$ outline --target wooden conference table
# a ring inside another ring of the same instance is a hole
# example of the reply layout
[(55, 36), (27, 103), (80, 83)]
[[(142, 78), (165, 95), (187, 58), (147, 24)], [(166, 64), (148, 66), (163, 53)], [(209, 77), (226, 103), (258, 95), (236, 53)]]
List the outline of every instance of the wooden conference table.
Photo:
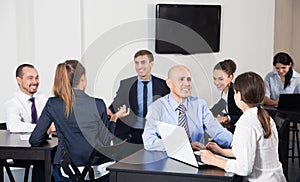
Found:
[(52, 150), (56, 149), (58, 142), (58, 138), (54, 137), (50, 140), (47, 141), (43, 146), (39, 147), (31, 147), (28, 140), (21, 140), (20, 137), (21, 134), (12, 134), (5, 130), (0, 130), (0, 181), (4, 181), (4, 173), (3, 169), (4, 165), (3, 161), (6, 159), (30, 160), (40, 160), (44, 161), (45, 171), (45, 179), (40, 181), (49, 182), (51, 181), (52, 170), (51, 161), (51, 156)]
[(191, 166), (167, 157), (166, 152), (152, 152), (143, 149), (121, 160), (113, 165), (109, 167), (110, 173), (110, 182), (130, 182), (134, 181), (151, 182), (173, 181), (176, 182), (195, 182), (204, 181), (208, 182), (217, 181), (234, 181), (236, 176), (232, 173), (228, 173), (218, 168), (211, 166), (205, 165), (198, 168)]

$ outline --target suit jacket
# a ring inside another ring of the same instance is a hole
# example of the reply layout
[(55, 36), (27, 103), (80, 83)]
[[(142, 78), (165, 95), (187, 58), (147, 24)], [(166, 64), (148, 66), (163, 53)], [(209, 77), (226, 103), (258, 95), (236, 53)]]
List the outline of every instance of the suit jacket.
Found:
[(234, 124), (236, 123), (242, 114), (242, 112), (237, 106), (234, 99), (234, 95), (233, 84), (232, 82), (229, 87), (228, 95), (227, 99), (228, 107), (228, 115), (229, 115), (231, 119), (230, 121)]
[[(225, 109), (226, 105), (227, 104), (228, 110), (226, 114), (224, 115), (229, 115), (230, 117), (231, 126), (230, 127), (234, 127), (233, 125), (235, 124), (242, 114), (242, 112), (237, 106), (235, 102), (234, 97), (233, 83), (230, 83), (227, 99), (227, 103), (224, 99), (220, 99), (211, 109), (212, 112), (215, 117), (217, 117), (217, 115), (222, 115), (223, 113), (221, 112)], [(233, 131), (233, 128), (229, 131)]]
[[(118, 108), (124, 104), (131, 109), (130, 114), (127, 116), (118, 121), (116, 125), (116, 130), (115, 132), (116, 136), (126, 135), (126, 134), (130, 133), (130, 128), (136, 121), (137, 123), (138, 104), (137, 95), (137, 76), (136, 76), (123, 80), (121, 80), (119, 88), (113, 101), (109, 108), (114, 114), (117, 109)], [(152, 80), (153, 98), (152, 102), (165, 95), (169, 93), (170, 91), (167, 85), (166, 84), (165, 80), (159, 78), (152, 75)]]
[[(106, 106), (103, 100), (91, 97), (86, 94), (81, 90), (74, 90), (75, 104), (69, 117), (65, 117), (65, 105), (63, 100), (58, 97), (53, 97), (49, 98), (39, 119), (35, 128), (30, 137), (29, 141), (32, 146), (40, 146), (48, 137), (47, 130), (53, 120), (55, 125), (59, 143), (54, 160), (54, 164), (59, 164), (61, 156), (62, 148), (63, 146), (67, 149), (76, 165), (81, 166), (85, 164), (93, 149), (96, 144), (108, 145), (113, 136), (108, 130), (109, 127), (113, 133), (115, 125), (114, 122), (109, 122), (107, 118)], [(97, 165), (111, 160), (100, 154), (91, 163)]]

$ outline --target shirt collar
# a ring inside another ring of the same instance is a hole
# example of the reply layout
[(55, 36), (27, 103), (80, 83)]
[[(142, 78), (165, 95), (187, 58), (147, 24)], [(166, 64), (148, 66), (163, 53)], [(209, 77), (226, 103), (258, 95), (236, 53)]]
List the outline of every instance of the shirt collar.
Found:
[[(176, 110), (180, 104), (180, 103), (177, 102), (171, 94), (169, 94), (169, 102), (173, 110), (176, 111)], [(182, 103), (185, 107), (186, 109), (189, 101), (189, 97)]]
[[(29, 99), (31, 98), (31, 96), (30, 96), (24, 93), (20, 90), (19, 91), (19, 95), (20, 99), (21, 99), (26, 102), (30, 100)], [(34, 93), (33, 95), (32, 98), (33, 96), (34, 98)]]
[(143, 80), (138, 76), (137, 80), (138, 78), (138, 82), (147, 81), (151, 82), (152, 80), (152, 76), (151, 74), (149, 80)]

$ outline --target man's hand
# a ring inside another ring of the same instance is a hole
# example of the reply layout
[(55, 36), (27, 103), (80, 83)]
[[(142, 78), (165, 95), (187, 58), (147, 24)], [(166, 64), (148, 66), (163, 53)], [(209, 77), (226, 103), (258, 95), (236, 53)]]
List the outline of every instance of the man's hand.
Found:
[(202, 144), (199, 142), (192, 142), (191, 145), (194, 150), (199, 150), (197, 151), (201, 150), (206, 149), (206, 146)]
[(124, 106), (119, 107), (117, 112), (116, 113), (111, 115), (111, 119), (110, 120), (114, 122), (118, 121), (116, 120), (118, 119), (129, 115), (130, 113), (130, 108), (127, 108), (126, 105), (122, 105)]

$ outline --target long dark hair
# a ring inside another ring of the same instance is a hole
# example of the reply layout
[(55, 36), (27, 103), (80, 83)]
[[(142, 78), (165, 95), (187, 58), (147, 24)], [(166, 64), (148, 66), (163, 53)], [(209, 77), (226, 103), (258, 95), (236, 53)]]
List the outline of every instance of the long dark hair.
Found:
[(271, 134), (271, 130), (270, 119), (268, 112), (259, 105), (264, 101), (265, 91), (265, 85), (263, 79), (257, 74), (253, 72), (247, 72), (238, 76), (235, 80), (233, 87), (236, 92), (240, 92), (242, 101), (248, 105), (250, 107), (257, 107), (258, 109), (257, 116), (260, 122), (264, 132), (264, 138), (268, 138)]
[(273, 59), (273, 66), (276, 66), (277, 63), (280, 63), (284, 65), (291, 65), (291, 67), (290, 67), (288, 72), (285, 74), (285, 78), (284, 89), (289, 85), (290, 85), (290, 82), (293, 74), (293, 70), (292, 68), (294, 64), (293, 60), (292, 59), (288, 54), (283, 52), (280, 52), (276, 54)]

